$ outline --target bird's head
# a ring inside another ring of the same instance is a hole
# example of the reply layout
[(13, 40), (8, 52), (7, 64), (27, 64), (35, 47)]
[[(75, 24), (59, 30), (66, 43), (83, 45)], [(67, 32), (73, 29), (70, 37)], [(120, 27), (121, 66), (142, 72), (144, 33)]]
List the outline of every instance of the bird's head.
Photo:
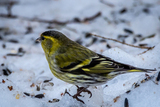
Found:
[(41, 42), (42, 47), (46, 54), (50, 54), (53, 53), (51, 54), (55, 53), (59, 48), (60, 50), (60, 47), (68, 43), (68, 41), (70, 41), (65, 35), (57, 31), (51, 30), (53, 31), (46, 31), (41, 34), (39, 38), (36, 39), (38, 40), (35, 40)]

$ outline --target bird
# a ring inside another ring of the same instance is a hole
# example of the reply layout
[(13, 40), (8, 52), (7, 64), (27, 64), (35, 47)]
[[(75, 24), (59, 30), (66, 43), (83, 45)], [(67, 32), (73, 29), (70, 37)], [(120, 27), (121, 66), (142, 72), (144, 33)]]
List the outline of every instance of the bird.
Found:
[(153, 69), (147, 69), (139, 68), (126, 64), (121, 63), (110, 58), (94, 52), (91, 50), (71, 40), (59, 31), (52, 30), (50, 31), (44, 31), (36, 41), (40, 41), (43, 49), (51, 71), (54, 75), (56, 77), (68, 83), (82, 86), (93, 85), (95, 86), (104, 83), (118, 75), (121, 74), (133, 72), (146, 72), (155, 70)]
[(116, 76), (121, 74), (135, 72), (147, 72), (156, 70), (154, 69), (145, 69), (132, 66), (132, 65), (121, 63), (110, 58), (97, 53), (71, 40), (62, 33), (58, 31), (54, 30), (50, 30), (42, 33), (39, 38), (38, 37), (36, 41), (42, 42), (41, 43), (41, 45), (44, 51), (50, 69), (54, 76), (68, 83), (80, 86), (86, 87), (91, 86), (95, 86), (103, 84), (112, 79)]

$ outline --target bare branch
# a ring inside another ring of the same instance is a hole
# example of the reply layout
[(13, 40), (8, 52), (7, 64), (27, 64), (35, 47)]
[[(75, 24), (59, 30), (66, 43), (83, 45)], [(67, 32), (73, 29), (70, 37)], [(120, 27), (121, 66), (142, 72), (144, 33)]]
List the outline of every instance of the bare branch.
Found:
[(101, 12), (99, 12), (94, 15), (90, 17), (87, 17), (82, 20), (78, 19), (80, 18), (75, 18), (69, 21), (65, 21), (61, 22), (63, 21), (52, 20), (48, 20), (42, 19), (34, 18), (20, 17), (15, 15), (9, 14), (0, 14), (0, 17), (9, 18), (19, 18), (30, 21), (34, 21), (43, 23), (47, 23), (52, 24), (52, 23), (61, 25), (65, 25), (69, 23), (75, 23), (73, 22), (79, 23), (83, 23), (89, 21), (91, 21), (100, 16), (101, 16)]
[(136, 46), (122, 42), (115, 39), (103, 37), (102, 36), (90, 33), (91, 35), (105, 39), (114, 41), (125, 45), (137, 48), (146, 49), (148, 49), (149, 50), (154, 48), (154, 46), (152, 47), (138, 46)]
[(141, 55), (145, 53), (150, 50), (152, 50), (155, 46), (152, 47), (143, 52), (137, 55)]

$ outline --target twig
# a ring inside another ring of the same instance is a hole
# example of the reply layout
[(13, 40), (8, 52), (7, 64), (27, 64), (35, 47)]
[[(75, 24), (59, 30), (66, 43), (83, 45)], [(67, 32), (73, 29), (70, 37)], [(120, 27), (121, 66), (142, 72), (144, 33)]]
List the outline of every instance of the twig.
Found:
[(10, 14), (0, 14), (0, 17), (9, 18), (13, 18), (11, 19), (17, 18), (17, 16)]
[(18, 1), (1, 1), (0, 4), (1, 6), (12, 5), (18, 4)]
[(65, 25), (69, 23), (74, 23), (74, 22), (78, 23), (82, 23), (93, 20), (98, 17), (101, 16), (101, 12), (99, 12), (94, 15), (90, 17), (87, 17), (82, 20), (78, 19), (80, 18), (75, 18), (70, 21), (63, 21), (65, 22), (54, 20), (48, 20), (42, 19), (34, 18), (20, 17), (15, 15), (9, 14), (0, 14), (0, 17), (9, 18), (19, 18), (24, 19), (30, 21), (34, 21), (39, 22), (52, 24), (52, 23), (61, 25)]
[(19, 17), (15, 15), (1, 14), (0, 13), (0, 17), (9, 18), (15, 19), (13, 18), (18, 18), (30, 21), (34, 21), (44, 23), (51, 23), (49, 24), (53, 23), (61, 25), (65, 25), (65, 24), (69, 23), (69, 21), (61, 22), (62, 21), (52, 20), (48, 20), (35, 18)]
[(137, 55), (141, 55), (145, 53), (150, 50), (152, 50), (155, 46), (152, 47), (143, 52)]
[(98, 13), (90, 17), (84, 18), (82, 22), (90, 21), (93, 20), (98, 17), (101, 16), (101, 12), (98, 12)]
[(100, 2), (110, 7), (114, 7), (114, 5), (106, 1), (102, 0), (100, 0)]
[[(0, 3), (1, 6), (6, 6), (7, 7), (8, 14), (6, 15), (7, 17), (13, 17), (11, 10), (13, 6), (16, 4), (18, 4), (18, 1), (3, 1), (3, 2), (2, 1)], [(3, 16), (3, 15), (2, 15)], [(5, 16), (5, 15), (4, 15)]]
[(149, 50), (154, 48), (154, 46), (152, 47), (138, 46), (136, 46), (122, 42), (115, 39), (103, 37), (102, 36), (90, 33), (91, 35), (105, 39), (114, 41), (125, 45), (137, 48), (146, 49), (148, 49)]

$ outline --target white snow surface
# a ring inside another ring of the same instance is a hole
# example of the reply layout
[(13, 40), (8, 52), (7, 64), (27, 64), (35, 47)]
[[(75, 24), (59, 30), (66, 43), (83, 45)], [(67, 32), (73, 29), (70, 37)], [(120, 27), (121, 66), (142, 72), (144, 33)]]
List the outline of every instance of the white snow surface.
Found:
[[(127, 97), (129, 107), (160, 107), (160, 102), (159, 98), (160, 94), (160, 83), (156, 80), (158, 73), (160, 70), (160, 0), (85, 0), (15, 0), (14, 1), (19, 2), (11, 7), (12, 14), (18, 16), (17, 18), (10, 18), (2, 17), (1, 14), (7, 14), (7, 8), (2, 4), (0, 8), (0, 37), (3, 39), (0, 39), (0, 107), (127, 107), (124, 102)], [(131, 73), (119, 75), (102, 85), (95, 87), (91, 86), (87, 89), (92, 92), (92, 97), (87, 93), (81, 93), (82, 97), (79, 97), (85, 104), (77, 100), (67, 94), (63, 95), (66, 89), (72, 96), (78, 91), (76, 86), (62, 81), (58, 79), (51, 73), (43, 51), (40, 44), (35, 42), (36, 38), (38, 38), (40, 34), (47, 30), (57, 30), (65, 34), (69, 38), (74, 41), (80, 40), (83, 46), (103, 55), (111, 58), (116, 61), (140, 68), (149, 69), (155, 69), (157, 70), (147, 74), (153, 78), (143, 81), (146, 77), (146, 73)], [(112, 41), (106, 40), (106, 42), (101, 42), (102, 38), (98, 38), (93, 36), (86, 38), (86, 33), (91, 33), (122, 41), (123, 40), (127, 43), (138, 46), (140, 44), (145, 44), (149, 47), (155, 46), (153, 49), (143, 53), (147, 49), (141, 49), (128, 46)], [(101, 15), (89, 21), (79, 23), (77, 22), (73, 22), (62, 25), (52, 23), (48, 23), (31, 20), (31, 19), (54, 20), (62, 22), (71, 21), (75, 18), (82, 20), (93, 16), (99, 12), (101, 12)], [(6, 54), (16, 54), (21, 46), (25, 52), (23, 56), (10, 56)], [(8, 69), (12, 72), (8, 75), (4, 75), (4, 72)], [(44, 98), (36, 98), (35, 95), (43, 94)], [(131, 33), (124, 31), (124, 29), (129, 29), (134, 32)], [(26, 33), (28, 27), (32, 29), (30, 33)], [(128, 37), (121, 39), (120, 40), (119, 35), (126, 36)], [(13, 39), (18, 41), (18, 43), (9, 42)], [(3, 0), (0, 3), (5, 2), (9, 2), (13, 0)], [(52, 99), (59, 99), (56, 101), (51, 103)], [(136, 82), (140, 85), (135, 88)], [(93, 42), (93, 38), (97, 38), (94, 43)], [(27, 92), (30, 96), (23, 94)], [(112, 48), (107, 48), (107, 44)], [(51, 80), (46, 82), (45, 80)]]

